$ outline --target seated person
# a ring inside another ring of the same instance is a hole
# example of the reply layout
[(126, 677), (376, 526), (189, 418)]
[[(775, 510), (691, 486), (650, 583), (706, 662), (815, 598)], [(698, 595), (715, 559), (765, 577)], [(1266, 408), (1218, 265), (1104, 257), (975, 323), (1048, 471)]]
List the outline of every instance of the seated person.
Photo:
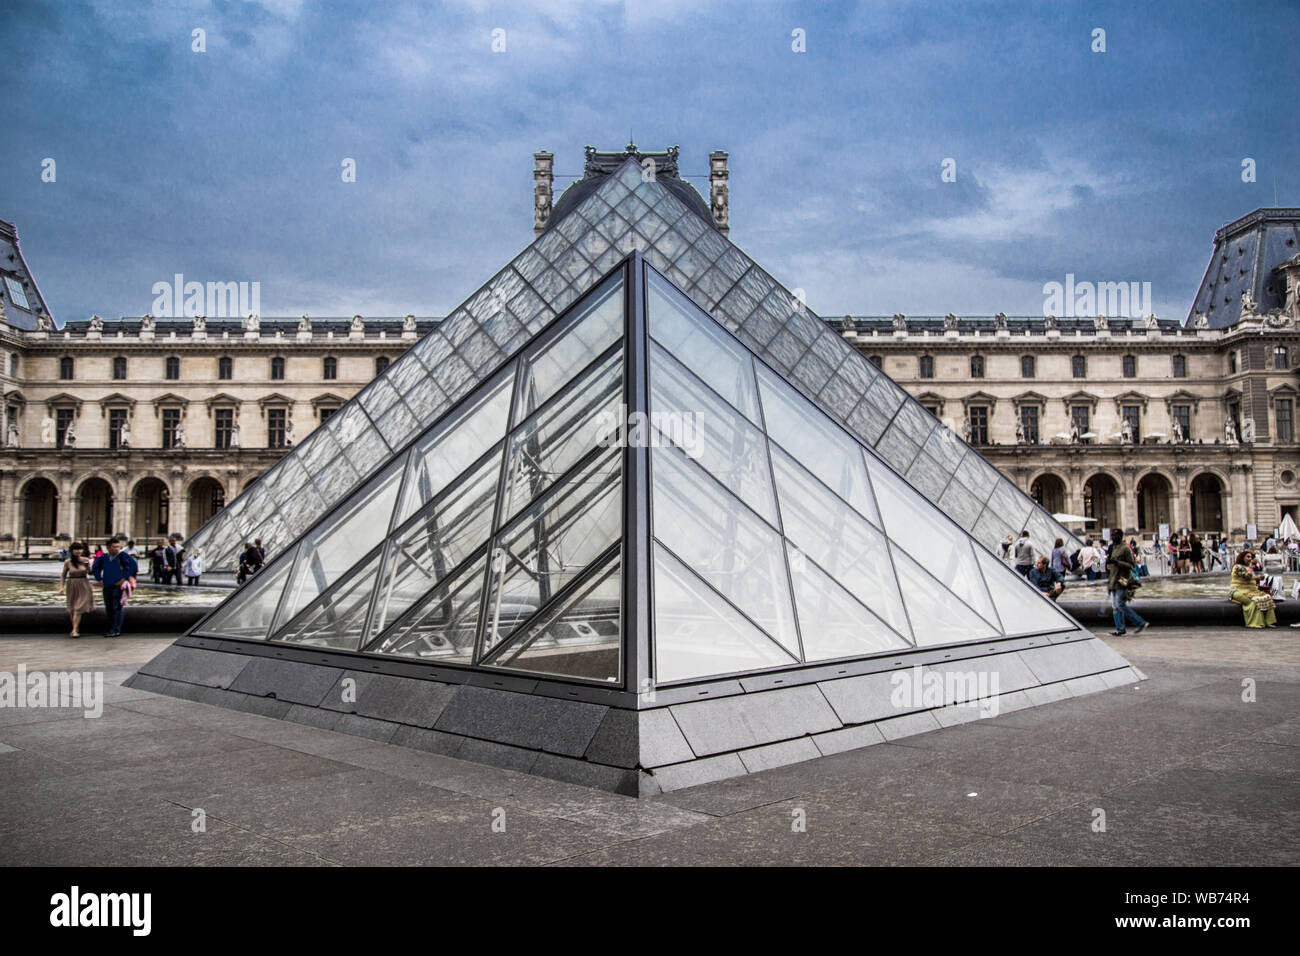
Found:
[(1037, 563), (1030, 571), (1028, 575), (1030, 582), (1051, 599), (1056, 600), (1064, 589), (1063, 575), (1051, 568), (1047, 558), (1044, 556), (1039, 558)]

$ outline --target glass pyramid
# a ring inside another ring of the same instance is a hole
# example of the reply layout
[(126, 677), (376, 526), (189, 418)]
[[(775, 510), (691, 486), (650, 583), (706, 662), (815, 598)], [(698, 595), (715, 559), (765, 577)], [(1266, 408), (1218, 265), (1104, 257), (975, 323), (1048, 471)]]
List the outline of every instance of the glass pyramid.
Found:
[[(881, 455), (793, 386), (777, 369), (636, 252), (543, 328), (510, 361), (467, 390), (445, 414), (403, 444), (191, 632), (199, 636), (272, 642), (362, 655), (633, 689), (1034, 634), (1077, 631), (1078, 626), (1004, 564), (994, 558)], [(409, 380), (399, 402), (422, 384)]]
[[(1037, 547), (1046, 553), (1057, 536), (1077, 545), (1072, 535), (885, 375), (661, 181), (646, 178), (637, 160), (629, 158), (442, 322), (191, 538), (188, 547), (203, 549), (207, 568), (233, 570), (242, 541), (259, 536), (271, 555), (284, 550), (387, 460), (510, 360), (541, 330), (634, 250), (759, 357), (839, 426), (873, 449), (920, 492), (988, 548), (1027, 527)], [(754, 396), (729, 396), (727, 384), (705, 379), (714, 392), (743, 414), (751, 413)], [(552, 373), (538, 366), (535, 396), (521, 395), (517, 401), (538, 403)], [(690, 330), (664, 330), (664, 347), (676, 355)], [(562, 371), (564, 355), (552, 357)]]

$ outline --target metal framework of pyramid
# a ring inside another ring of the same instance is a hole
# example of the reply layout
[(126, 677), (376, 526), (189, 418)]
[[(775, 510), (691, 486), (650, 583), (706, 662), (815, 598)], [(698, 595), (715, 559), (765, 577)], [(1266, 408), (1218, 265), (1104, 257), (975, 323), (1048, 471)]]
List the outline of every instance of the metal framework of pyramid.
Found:
[[(1139, 680), (1140, 674), (985, 549), (890, 464), (640, 254), (633, 251), (449, 407), (382, 460), (245, 585), (133, 678), (133, 685), (300, 720), (626, 793), (646, 794), (840, 751), (978, 716)], [(938, 675), (940, 696), (905, 692)], [(428, 371), (389, 405), (437, 378)]]
[(691, 208), (678, 194), (692, 189), (679, 180), (676, 193), (631, 158), (594, 188), (586, 179), (570, 188), (586, 195), (463, 304), (191, 537), (187, 548), (202, 550), (209, 570), (234, 570), (243, 542), (258, 537), (271, 554), (286, 548), (388, 458), (480, 384), (560, 312), (590, 290), (627, 254), (635, 250), (781, 375), (889, 463), (915, 487), (990, 550), (1026, 528), (1039, 551), (1049, 554), (1056, 537), (1080, 547), (1075, 537), (895, 383), (711, 224), (707, 214)]

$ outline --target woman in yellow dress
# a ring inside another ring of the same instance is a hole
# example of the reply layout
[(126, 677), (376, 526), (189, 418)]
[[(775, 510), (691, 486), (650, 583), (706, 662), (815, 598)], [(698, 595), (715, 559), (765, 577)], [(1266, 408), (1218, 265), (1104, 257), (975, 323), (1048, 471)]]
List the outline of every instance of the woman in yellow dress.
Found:
[(1277, 622), (1274, 601), (1270, 595), (1260, 588), (1253, 566), (1254, 560), (1253, 552), (1247, 549), (1242, 551), (1238, 556), (1232, 570), (1230, 599), (1242, 607), (1246, 627), (1250, 628), (1277, 627)]
[(79, 627), (82, 616), (92, 610), (94, 605), (93, 590), (89, 579), (90, 563), (85, 554), (86, 548), (82, 542), (75, 542), (70, 547), (70, 556), (64, 563), (61, 575), (60, 592), (66, 594), (66, 606), (71, 619), (71, 638), (80, 638)]

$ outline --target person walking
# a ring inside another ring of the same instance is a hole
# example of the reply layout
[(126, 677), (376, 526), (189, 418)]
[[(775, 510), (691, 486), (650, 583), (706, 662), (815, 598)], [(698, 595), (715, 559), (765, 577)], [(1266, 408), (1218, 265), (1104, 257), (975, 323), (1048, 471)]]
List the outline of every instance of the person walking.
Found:
[(1111, 636), (1125, 636), (1127, 625), (1133, 624), (1135, 635), (1143, 632), (1149, 625), (1147, 621), (1139, 616), (1128, 604), (1135, 581), (1133, 574), (1136, 561), (1132, 549), (1124, 542), (1122, 530), (1116, 529), (1112, 531), (1112, 546), (1107, 560), (1108, 578), (1108, 590), (1111, 601), (1115, 628)]
[(91, 567), (92, 575), (102, 586), (104, 604), (109, 624), (105, 637), (119, 637), (124, 622), (123, 585), (135, 578), (138, 572), (138, 564), (134, 558), (120, 551), (120, 542), (115, 539), (109, 541), (108, 551), (96, 559)]
[(70, 638), (80, 638), (79, 627), (82, 616), (92, 610), (94, 604), (93, 589), (89, 580), (91, 561), (86, 555), (86, 545), (82, 542), (72, 542), (69, 551), (69, 557), (64, 563), (61, 573), (60, 586), (60, 593), (66, 594), (66, 605), (71, 621)]
[(164, 583), (165, 553), (165, 544), (160, 540), (150, 553), (150, 567), (152, 579), (155, 584), (159, 584)]
[(1191, 537), (1191, 567), (1192, 571), (1199, 573), (1204, 571), (1204, 546), (1199, 536), (1194, 533)]
[(1064, 540), (1061, 538), (1056, 538), (1054, 544), (1051, 554), (1050, 563), (1051, 570), (1063, 577), (1069, 566), (1069, 559), (1064, 546)]
[(1035, 561), (1035, 551), (1027, 530), (1023, 530), (1021, 535), (1014, 545), (1014, 560), (1015, 570), (1024, 577), (1028, 577), (1029, 571), (1033, 568)]
[(1247, 547), (1238, 556), (1232, 569), (1230, 599), (1242, 607), (1245, 626), (1251, 628), (1277, 627), (1275, 605), (1271, 594), (1261, 587), (1261, 577), (1256, 573), (1254, 553)]
[(183, 586), (183, 570), (187, 555), (182, 542), (174, 542), (174, 546), (176, 555), (176, 562), (174, 574), (174, 581), (177, 586)]
[(201, 552), (196, 552), (186, 557), (184, 563), (184, 572), (188, 586), (199, 586), (202, 569), (202, 565)]
[(169, 541), (164, 548), (164, 559), (163, 578), (162, 583), (167, 584), (171, 584), (174, 576), (179, 584), (179, 571), (177, 557), (177, 552), (174, 543)]
[(1087, 538), (1083, 549), (1079, 553), (1079, 561), (1080, 569), (1088, 581), (1096, 581), (1099, 561), (1101, 556), (1092, 539)]
[(266, 551), (260, 538), (256, 538), (254, 541), (254, 546), (257, 552), (257, 565), (258, 571), (266, 563)]

